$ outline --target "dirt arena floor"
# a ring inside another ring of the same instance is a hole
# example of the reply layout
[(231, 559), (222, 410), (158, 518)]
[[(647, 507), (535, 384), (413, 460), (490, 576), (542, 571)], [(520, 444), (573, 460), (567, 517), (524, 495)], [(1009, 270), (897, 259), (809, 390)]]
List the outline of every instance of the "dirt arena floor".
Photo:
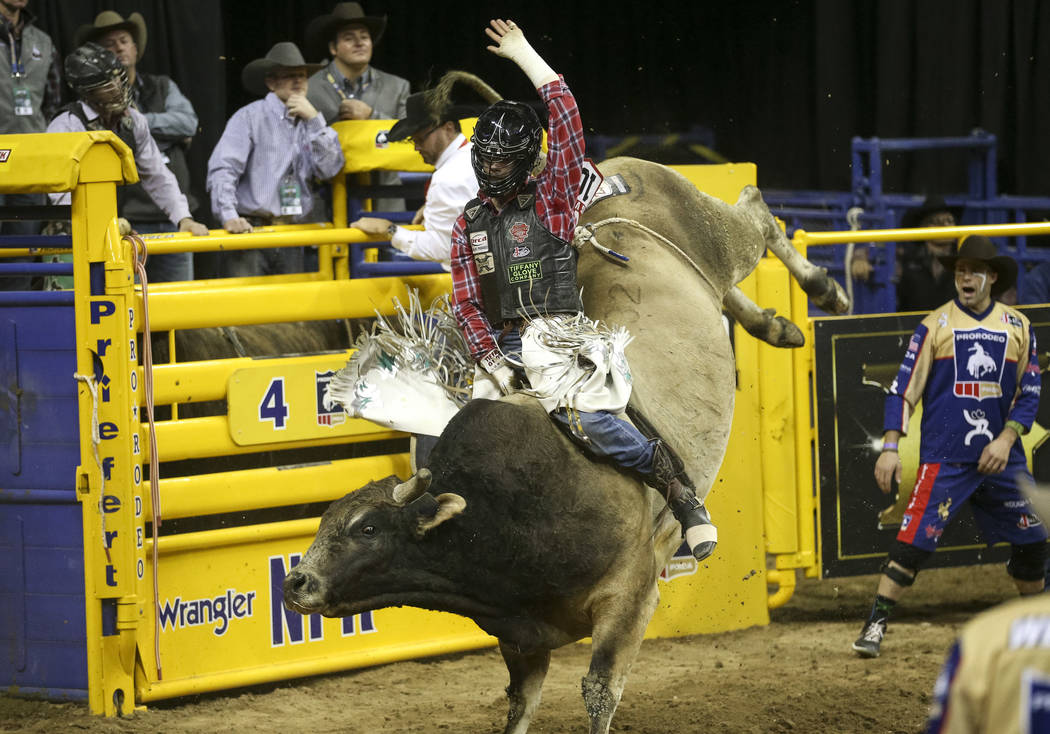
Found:
[[(727, 633), (645, 642), (631, 674), (611, 731), (645, 734), (754, 733), (913, 734), (922, 730), (934, 680), (947, 649), (960, 626), (975, 613), (1016, 595), (1001, 565), (924, 571), (895, 617), (878, 660), (861, 660), (849, 648), (869, 607), (877, 576), (830, 580), (801, 580), (793, 600), (773, 613), (771, 625)], [(0, 697), (0, 732), (251, 732), (399, 734), (406, 732), (502, 732), (506, 671), (498, 652), (490, 650), (418, 662), (399, 663), (353, 672), (153, 704), (130, 718), (106, 720), (89, 715), (83, 704), (57, 704)], [(587, 731), (579, 684), (588, 664), (589, 646), (575, 645), (554, 652), (540, 710), (530, 730), (538, 734)]]

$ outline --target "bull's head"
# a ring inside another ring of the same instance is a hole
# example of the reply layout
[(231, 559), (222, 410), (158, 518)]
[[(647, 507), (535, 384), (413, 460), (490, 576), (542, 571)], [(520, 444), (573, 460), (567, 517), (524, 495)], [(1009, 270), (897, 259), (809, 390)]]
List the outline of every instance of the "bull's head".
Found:
[(453, 492), (434, 496), (427, 492), (432, 477), (428, 470), (423, 469), (404, 483), (397, 484), (394, 477), (371, 483), (333, 503), (324, 513), (315, 539), (300, 563), (284, 578), (283, 587), (285, 606), (304, 614), (319, 612), (326, 616), (345, 616), (386, 606), (411, 603), (403, 594), (427, 590), (418, 587), (426, 583), (413, 561), (421, 543), (433, 529), (464, 511), (467, 501)]

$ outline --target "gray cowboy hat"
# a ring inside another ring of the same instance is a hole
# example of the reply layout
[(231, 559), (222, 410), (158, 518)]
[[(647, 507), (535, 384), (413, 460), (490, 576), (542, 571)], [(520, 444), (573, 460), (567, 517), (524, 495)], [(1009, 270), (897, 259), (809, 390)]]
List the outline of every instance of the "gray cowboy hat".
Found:
[[(417, 133), (427, 127), (436, 127), (450, 120), (455, 120), (478, 115), (490, 104), (503, 98), (496, 91), (478, 77), (467, 72), (453, 70), (446, 73), (433, 88), (409, 95), (406, 101), (406, 117), (397, 121), (388, 134), (388, 140), (395, 142), (403, 140)], [(485, 100), (485, 104), (454, 104), (452, 100), (452, 89), (457, 84), (468, 86)]]
[(329, 56), (329, 43), (334, 40), (339, 30), (345, 26), (352, 24), (363, 24), (369, 31), (373, 45), (377, 45), (385, 30), (387, 22), (387, 16), (367, 16), (359, 2), (342, 2), (335, 5), (332, 13), (316, 17), (308, 23), (305, 32), (305, 47), (310, 57), (323, 58)]
[(266, 95), (269, 90), (266, 84), (266, 77), (279, 68), (304, 68), (309, 75), (323, 67), (323, 64), (310, 64), (306, 63), (298, 47), (293, 42), (279, 42), (272, 47), (263, 58), (253, 60), (246, 65), (242, 71), (242, 82), (245, 89), (254, 94)]
[(98, 42), (101, 37), (112, 30), (126, 30), (131, 36), (137, 47), (137, 60), (141, 59), (146, 47), (147, 37), (147, 30), (143, 16), (137, 12), (131, 13), (126, 19), (117, 12), (110, 10), (100, 12), (91, 24), (81, 25), (74, 34), (74, 47), (79, 47), (88, 42)]
[(904, 212), (900, 221), (900, 228), (917, 228), (922, 226), (922, 221), (931, 214), (942, 212), (947, 212), (953, 215), (957, 222), (961, 219), (962, 208), (949, 206), (943, 197), (937, 194), (932, 194), (927, 196), (921, 204)]
[(957, 253), (952, 255), (938, 256), (939, 261), (950, 271), (954, 271), (956, 262), (960, 259), (967, 259), (985, 262), (996, 272), (998, 277), (991, 289), (991, 298), (996, 298), (1015, 284), (1018, 271), (1017, 263), (1013, 258), (1005, 255), (1000, 255), (997, 247), (989, 238), (981, 235), (970, 235), (961, 239)]

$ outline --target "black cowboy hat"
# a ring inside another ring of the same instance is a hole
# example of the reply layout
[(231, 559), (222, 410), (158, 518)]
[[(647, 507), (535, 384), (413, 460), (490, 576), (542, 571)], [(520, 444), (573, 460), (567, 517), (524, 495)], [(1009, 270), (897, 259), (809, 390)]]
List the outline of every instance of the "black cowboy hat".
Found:
[(266, 84), (266, 77), (279, 68), (304, 69), (310, 74), (320, 69), (323, 65), (306, 63), (299, 49), (293, 42), (279, 42), (272, 47), (263, 58), (253, 60), (246, 65), (242, 71), (242, 82), (246, 90), (255, 94), (266, 95), (269, 90)]
[(962, 208), (949, 206), (941, 195), (932, 194), (927, 196), (919, 206), (905, 211), (901, 218), (900, 228), (917, 228), (922, 226), (922, 221), (931, 214), (946, 212), (952, 214), (957, 223), (961, 217)]
[(98, 42), (103, 35), (114, 30), (126, 30), (131, 36), (137, 48), (137, 60), (141, 59), (146, 47), (147, 37), (147, 30), (143, 16), (137, 12), (131, 13), (126, 19), (117, 12), (110, 10), (100, 12), (91, 24), (81, 25), (74, 34), (74, 47), (79, 47), (88, 42)]
[(367, 16), (359, 2), (341, 2), (336, 5), (332, 13), (316, 17), (308, 23), (304, 34), (307, 53), (316, 58), (326, 58), (329, 54), (329, 43), (333, 41), (341, 28), (351, 24), (362, 24), (368, 29), (374, 47), (378, 44), (385, 30), (387, 22), (387, 16)]
[[(409, 95), (406, 101), (406, 117), (397, 121), (388, 134), (388, 140), (396, 142), (412, 136), (427, 127), (436, 127), (448, 121), (477, 116), (487, 108), (489, 104), (502, 98), (498, 93), (478, 77), (467, 72), (453, 70), (446, 73), (433, 88)], [(456, 85), (467, 86), (485, 100), (486, 104), (454, 104), (451, 98), (453, 89)]]
[(1004, 255), (1000, 255), (997, 247), (989, 238), (981, 235), (968, 235), (961, 240), (956, 254), (939, 257), (940, 262), (950, 271), (954, 271), (956, 262), (960, 259), (966, 259), (984, 262), (996, 272), (998, 277), (991, 289), (991, 298), (996, 298), (1015, 284), (1018, 272), (1018, 266), (1014, 258)]

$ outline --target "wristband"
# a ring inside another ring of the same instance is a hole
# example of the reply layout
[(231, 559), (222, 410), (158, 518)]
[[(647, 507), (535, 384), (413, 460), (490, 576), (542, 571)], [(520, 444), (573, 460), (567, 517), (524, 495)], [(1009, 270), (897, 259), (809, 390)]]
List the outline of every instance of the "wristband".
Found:
[(1017, 433), (1018, 437), (1023, 436), (1026, 432), (1025, 428), (1020, 422), (1013, 420), (1006, 420), (1005, 426), (1013, 429)]
[(504, 357), (499, 349), (494, 349), (484, 356), (480, 361), (483, 368), (490, 374), (494, 373), (495, 371), (505, 363)]
[(898, 442), (884, 442), (882, 446), (882, 451), (884, 452), (889, 451), (894, 452), (898, 452)]

